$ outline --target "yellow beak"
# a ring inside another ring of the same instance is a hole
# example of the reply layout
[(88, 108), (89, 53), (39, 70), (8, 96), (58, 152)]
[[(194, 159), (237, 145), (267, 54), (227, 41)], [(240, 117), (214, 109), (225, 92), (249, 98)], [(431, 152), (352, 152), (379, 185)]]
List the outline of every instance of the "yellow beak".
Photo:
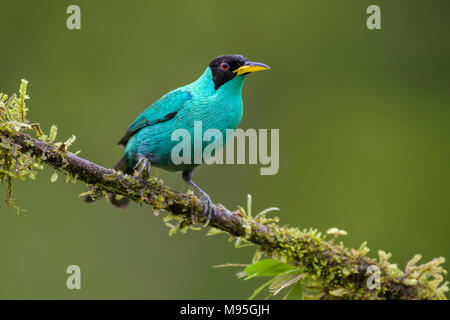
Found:
[(237, 75), (240, 75), (253, 72), (270, 69), (270, 67), (264, 64), (255, 62), (246, 62), (245, 65), (240, 67), (233, 71), (235, 73), (237, 73)]

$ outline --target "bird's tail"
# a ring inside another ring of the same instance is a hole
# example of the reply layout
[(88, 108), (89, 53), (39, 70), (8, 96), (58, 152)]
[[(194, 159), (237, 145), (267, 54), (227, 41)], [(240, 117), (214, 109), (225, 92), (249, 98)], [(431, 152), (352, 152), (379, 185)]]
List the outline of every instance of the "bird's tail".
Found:
[[(114, 193), (110, 192), (109, 191), (108, 196), (109, 203), (118, 209), (122, 210), (126, 208), (129, 202), (129, 199), (125, 197), (120, 197)], [(95, 203), (103, 197), (103, 193), (94, 187), (91, 190), (92, 192), (84, 197), (84, 202), (90, 204)], [(126, 154), (120, 160), (114, 167), (115, 170), (120, 170), (125, 173), (129, 173), (129, 168), (126, 159)]]

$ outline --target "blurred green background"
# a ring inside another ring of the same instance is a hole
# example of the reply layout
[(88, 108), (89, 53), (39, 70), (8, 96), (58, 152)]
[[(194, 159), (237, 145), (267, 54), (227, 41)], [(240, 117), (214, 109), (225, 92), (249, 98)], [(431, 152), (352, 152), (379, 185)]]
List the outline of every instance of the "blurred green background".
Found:
[[(403, 267), (414, 254), (419, 253), (427, 260), (441, 255), (450, 258), (450, 131), (450, 82), (449, 1), (383, 1), (361, 0), (331, 1), (159, 1), (43, 1), (3, 0), (0, 5), (0, 92), (17, 93), (21, 77), (29, 80), (30, 120), (39, 122), (47, 132), (52, 124), (58, 124), (60, 141), (74, 133), (78, 138), (72, 150), (82, 149), (81, 156), (106, 166), (114, 165), (123, 151), (116, 143), (130, 123), (142, 110), (163, 94), (198, 77), (212, 58), (221, 54), (238, 53), (270, 65), (273, 70), (250, 76), (244, 87), (244, 116), (241, 128), (280, 128), (280, 172), (274, 176), (261, 176), (256, 165), (204, 166), (196, 171), (196, 180), (214, 199), (230, 208), (245, 204), (248, 192), (253, 195), (254, 211), (271, 206), (280, 206), (281, 223), (303, 228), (316, 227), (325, 232), (330, 226), (347, 230), (346, 244), (355, 247), (367, 240), (373, 257), (379, 248), (393, 253), (392, 261)], [(86, 206), (77, 195), (87, 189), (82, 183), (64, 183), (62, 176), (55, 184), (49, 183), (53, 170), (46, 167), (35, 182), (13, 182), (16, 204), (28, 210), (20, 214), (0, 204), (0, 298), (73, 298), (198, 299), (247, 298), (258, 284), (258, 280), (242, 281), (235, 277), (236, 269), (212, 269), (213, 265), (229, 262), (248, 264), (255, 248), (234, 249), (225, 236), (205, 237), (205, 230), (168, 237), (168, 229), (149, 207), (133, 204), (124, 212), (117, 212), (104, 201), (93, 206)], [(70, 264), (80, 265), (82, 274), (82, 290), (67, 291), (65, 269)], [(371, 31), (366, 28), (366, 7), (378, 3), (382, 14), (382, 31)], [(82, 29), (71, 31), (66, 28), (66, 6), (76, 3), (81, 7)], [(158, 170), (157, 174), (170, 186), (182, 190), (186, 188), (179, 175)], [(0, 192), (6, 193), (6, 185), (0, 185)]]

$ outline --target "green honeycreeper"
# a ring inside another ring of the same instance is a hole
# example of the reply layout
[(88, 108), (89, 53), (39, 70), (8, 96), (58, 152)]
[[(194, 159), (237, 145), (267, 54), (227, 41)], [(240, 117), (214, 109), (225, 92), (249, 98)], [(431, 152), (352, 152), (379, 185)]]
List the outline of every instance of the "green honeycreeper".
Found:
[[(172, 132), (177, 129), (186, 129), (193, 137), (194, 121), (202, 121), (202, 130), (215, 129), (221, 131), (224, 138), (223, 145), (226, 141), (226, 129), (237, 129), (243, 115), (243, 107), (241, 91), (244, 81), (249, 73), (271, 68), (264, 64), (250, 61), (242, 55), (224, 55), (213, 59), (201, 76), (191, 83), (169, 92), (143, 111), (129, 127), (119, 144), (126, 148), (123, 156), (114, 168), (128, 174), (133, 173), (135, 169), (137, 175), (141, 176), (144, 172), (149, 173), (151, 164), (169, 171), (181, 171), (183, 179), (189, 186), (199, 193), (204, 204), (204, 214), (208, 215), (206, 225), (210, 222), (211, 216), (215, 211), (215, 206), (208, 195), (192, 181), (192, 173), (198, 164), (194, 164), (194, 149), (193, 142), (191, 148), (192, 161), (188, 163), (174, 164), (171, 157), (172, 150), (178, 142), (171, 139)], [(118, 200), (114, 194), (109, 194), (110, 203), (120, 209), (126, 208), (129, 198), (123, 197)], [(85, 197), (85, 201), (89, 203), (97, 201), (99, 196), (93, 194)], [(206, 147), (207, 143), (203, 142), (202, 149)]]

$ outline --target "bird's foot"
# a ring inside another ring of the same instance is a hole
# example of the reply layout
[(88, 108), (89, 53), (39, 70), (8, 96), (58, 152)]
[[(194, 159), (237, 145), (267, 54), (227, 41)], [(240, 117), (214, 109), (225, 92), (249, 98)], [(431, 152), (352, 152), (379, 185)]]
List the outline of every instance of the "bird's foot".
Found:
[(139, 157), (139, 159), (137, 163), (134, 167), (134, 176), (136, 177), (144, 180), (150, 175), (151, 167), (150, 161), (144, 157)]
[(203, 213), (202, 213), (205, 217), (207, 214), (207, 219), (204, 225), (204, 227), (208, 226), (212, 217), (212, 216), (216, 214), (216, 207), (208, 195), (205, 194), (201, 196), (200, 201), (204, 202), (203, 203)]
[[(195, 184), (192, 180), (192, 171), (183, 171), (182, 176), (183, 180), (194, 190), (199, 194), (201, 195), (200, 200), (203, 204), (203, 211), (202, 215), (205, 216), (207, 215), (206, 224), (205, 222), (204, 227), (208, 226), (210, 222), (212, 216), (216, 214), (217, 209), (215, 205), (212, 201), (211, 199), (206, 192), (205, 192)], [(192, 223), (195, 224), (196, 222), (196, 218), (194, 214), (191, 215)]]

